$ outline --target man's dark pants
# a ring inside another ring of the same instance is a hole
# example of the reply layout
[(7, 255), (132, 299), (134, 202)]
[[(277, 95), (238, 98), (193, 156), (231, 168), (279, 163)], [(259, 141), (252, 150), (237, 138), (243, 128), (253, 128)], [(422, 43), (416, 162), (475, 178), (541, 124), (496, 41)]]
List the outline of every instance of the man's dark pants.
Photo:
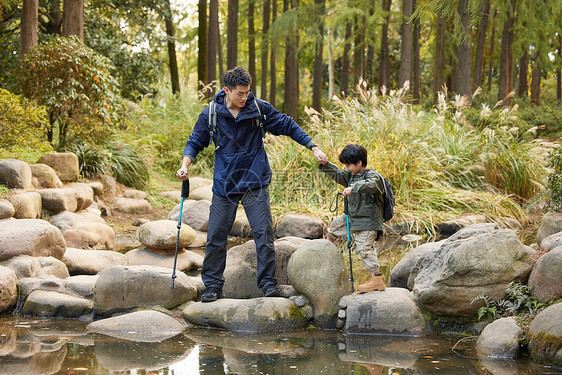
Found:
[(206, 288), (213, 288), (222, 289), (224, 282), (224, 271), (226, 263), (226, 248), (229, 232), (235, 219), (238, 205), (241, 201), (252, 230), (252, 234), (256, 245), (257, 257), (257, 286), (264, 291), (269, 285), (277, 285), (274, 277), (275, 267), (274, 235), (272, 227), (272, 219), (269, 198), (269, 191), (267, 186), (240, 194), (230, 195), (226, 197), (214, 194), (210, 211), (209, 222), (205, 255), (201, 273)]

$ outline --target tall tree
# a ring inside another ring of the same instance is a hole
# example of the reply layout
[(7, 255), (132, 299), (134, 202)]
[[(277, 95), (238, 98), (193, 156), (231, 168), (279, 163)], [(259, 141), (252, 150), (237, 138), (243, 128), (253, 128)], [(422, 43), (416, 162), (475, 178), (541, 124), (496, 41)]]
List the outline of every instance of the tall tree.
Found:
[[(217, 79), (217, 48), (219, 43), (218, 16), (218, 0), (210, 0), (209, 5), (209, 29), (207, 43), (207, 83), (211, 83)], [(209, 97), (212, 97), (214, 93), (209, 91)]]
[(458, 12), (460, 15), (463, 31), (463, 35), (462, 40), (458, 47), (458, 62), (457, 93), (467, 97), (470, 101), (471, 97), (472, 69), (472, 32), (470, 24), (471, 22), (471, 16), (469, 8), (469, 0), (459, 0), (458, 7)]
[(267, 83), (268, 47), (268, 43), (269, 39), (267, 35), (269, 30), (269, 22), (271, 9), (271, 0), (265, 0), (263, 7), (262, 31), (261, 48), (261, 86), (260, 95), (262, 99), (267, 100)]
[(68, 36), (75, 35), (84, 40), (84, 0), (64, 0), (63, 26), (62, 31), (63, 36)]
[(390, 21), (390, 16), (391, 0), (382, 0), (382, 8), (385, 16), (384, 21), (382, 26), (381, 41), (381, 46), (379, 72), (379, 91), (381, 91), (383, 86), (389, 89), (390, 85), (390, 59), (389, 44), (388, 33)]
[(20, 44), (19, 57), (21, 58), (36, 46), (38, 42), (38, 0), (24, 0), (23, 4), (21, 25)]
[[(292, 20), (291, 30), (286, 37), (285, 46), (285, 65), (284, 94), (284, 112), (288, 115), (294, 118), (297, 118), (298, 89), (298, 61), (297, 57), (298, 45), (298, 32), (296, 20)], [(286, 12), (297, 7), (297, 0), (284, 0), (284, 11)]]
[(170, 0), (165, 0), (165, 24), (167, 39), (167, 43), (169, 66), (171, 78), (172, 89), (172, 93), (176, 94), (180, 92), (180, 87), (179, 78), (178, 67), (175, 44), (175, 29), (173, 21), (173, 16), (171, 7)]
[(519, 79), (518, 90), (517, 92), (519, 97), (528, 97), (528, 73), (529, 57), (528, 48), (525, 47), (523, 50), (523, 53), (519, 61)]
[[(276, 98), (277, 85), (276, 68), (276, 47), (274, 43), (271, 44), (270, 59), (270, 89), (269, 102), (275, 106)], [(274, 24), (277, 18), (277, 13), (278, 5), (277, 0), (272, 0), (272, 24)]]
[(478, 36), (476, 54), (474, 68), (473, 86), (472, 89), (474, 92), (477, 88), (482, 86), (483, 79), (484, 59), (485, 50), (486, 44), (487, 32), (489, 20), (490, 6), (490, 0), (484, 0), (483, 8), (478, 28)]
[(315, 48), (314, 73), (313, 78), (313, 101), (312, 106), (315, 110), (320, 111), (321, 107), (322, 88), (323, 74), (322, 70), (323, 64), (323, 54), (324, 34), (325, 0), (315, 0), (316, 12), (314, 13), (318, 15), (318, 34), (316, 35)]
[(354, 86), (358, 84), (360, 79), (365, 77), (364, 67), (365, 51), (365, 27), (362, 26), (365, 25), (365, 16), (357, 16), (355, 20), (355, 28), (354, 42), (353, 65), (353, 78)]
[(249, 0), (248, 9), (248, 32), (249, 36), (248, 43), (248, 70), (253, 79), (251, 87), (255, 93), (257, 76), (256, 71), (256, 51), (255, 42), (254, 9), (255, 0)]
[(502, 100), (507, 99), (504, 103), (505, 105), (509, 105), (510, 101), (507, 95), (511, 92), (512, 88), (511, 76), (512, 74), (511, 70), (512, 66), (512, 47), (514, 34), (514, 30), (513, 30), (516, 17), (516, 0), (510, 0), (508, 4), (509, 5), (506, 10), (506, 16), (503, 27), (500, 60), (500, 72), (498, 86), (498, 100)]
[(435, 48), (434, 69), (433, 89), (434, 93), (434, 101), (437, 102), (438, 92), (440, 92), (445, 81), (445, 75), (446, 57), (445, 53), (446, 41), (446, 17), (443, 11), (439, 10), (437, 13), (436, 38)]
[(557, 99), (558, 101), (562, 100), (562, 36), (559, 32), (558, 35), (558, 56), (556, 72), (557, 76)]
[(412, 48), (413, 44), (412, 23), (410, 19), (413, 12), (413, 0), (402, 0), (402, 17), (401, 36), (402, 40), (400, 65), (398, 75), (398, 83), (397, 81), (398, 88), (402, 88), (407, 80), (411, 82), (412, 78)]
[(342, 61), (341, 77), (340, 88), (341, 94), (345, 97), (348, 93), (349, 77), (350, 59), (349, 52), (351, 48), (352, 26), (351, 22), (347, 22), (346, 27), (344, 46)]
[(541, 61), (541, 57), (540, 50), (537, 50), (534, 56), (533, 67), (532, 71), (531, 92), (531, 103), (535, 105), (540, 105), (540, 88), (542, 72)]
[(201, 90), (207, 81), (207, 28), (207, 0), (199, 0), (198, 3), (198, 58), (197, 62), (198, 74), (198, 89)]
[(239, 4), (239, 0), (228, 0), (227, 30), (227, 69), (231, 69), (237, 66), (237, 57), (238, 51), (237, 47), (238, 43), (238, 20)]
[[(416, 17), (414, 21), (413, 28), (413, 60), (412, 83), (412, 98), (414, 104), (419, 104), (420, 100), (421, 69), (420, 64), (420, 41), (421, 25), (420, 18)], [(416, 0), (413, 0), (413, 9), (417, 8), (416, 7)]]
[(498, 8), (495, 8), (494, 15), (492, 19), (492, 29), (490, 41), (489, 58), (488, 68), (487, 81), (487, 87), (488, 91), (491, 91), (492, 79), (494, 71), (494, 60), (495, 44), (496, 24), (496, 20), (498, 12)]

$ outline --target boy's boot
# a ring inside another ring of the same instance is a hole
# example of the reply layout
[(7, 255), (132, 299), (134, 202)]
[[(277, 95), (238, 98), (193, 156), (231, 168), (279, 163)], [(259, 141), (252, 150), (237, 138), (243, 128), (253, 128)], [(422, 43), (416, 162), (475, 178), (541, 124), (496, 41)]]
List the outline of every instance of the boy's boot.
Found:
[(370, 278), (367, 282), (367, 283), (360, 285), (357, 288), (357, 292), (362, 293), (374, 291), (382, 291), (386, 289), (382, 278), (382, 274), (380, 273), (371, 273)]

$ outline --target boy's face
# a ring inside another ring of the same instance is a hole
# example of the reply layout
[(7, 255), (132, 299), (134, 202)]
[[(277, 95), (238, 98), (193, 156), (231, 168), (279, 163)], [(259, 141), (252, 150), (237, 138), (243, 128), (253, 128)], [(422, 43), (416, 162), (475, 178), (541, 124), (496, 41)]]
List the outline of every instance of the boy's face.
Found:
[(231, 104), (231, 105), (240, 109), (244, 107), (250, 91), (250, 86), (244, 86), (238, 85), (232, 89), (225, 87), (224, 88), (226, 95), (226, 105)]
[(345, 165), (347, 170), (353, 175), (354, 175), (361, 171), (365, 169), (365, 168), (362, 163), (362, 161), (358, 161), (356, 164), (352, 163), (346, 163)]

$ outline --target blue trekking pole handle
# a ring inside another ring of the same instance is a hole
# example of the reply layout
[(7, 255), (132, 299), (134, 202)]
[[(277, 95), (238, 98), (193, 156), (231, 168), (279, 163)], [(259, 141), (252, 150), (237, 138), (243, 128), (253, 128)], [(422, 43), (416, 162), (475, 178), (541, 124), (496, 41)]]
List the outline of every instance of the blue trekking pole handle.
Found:
[(182, 217), (184, 197), (185, 198), (189, 197), (189, 179), (187, 179), (182, 182), (181, 197), (179, 216), (177, 227), (178, 230), (177, 235), (175, 254), (174, 260), (173, 271), (172, 276), (171, 289), (174, 289), (174, 280), (177, 276), (176, 275), (176, 268), (178, 251), (179, 243), (181, 228)]
[(344, 196), (344, 213), (346, 217), (347, 235), (348, 241), (347, 243), (349, 255), (350, 271), (351, 292), (353, 293), (354, 291), (354, 280), (353, 276), (352, 259), (352, 253), (351, 249), (352, 247), (350, 231), (349, 214), (348, 200), (347, 196)]

